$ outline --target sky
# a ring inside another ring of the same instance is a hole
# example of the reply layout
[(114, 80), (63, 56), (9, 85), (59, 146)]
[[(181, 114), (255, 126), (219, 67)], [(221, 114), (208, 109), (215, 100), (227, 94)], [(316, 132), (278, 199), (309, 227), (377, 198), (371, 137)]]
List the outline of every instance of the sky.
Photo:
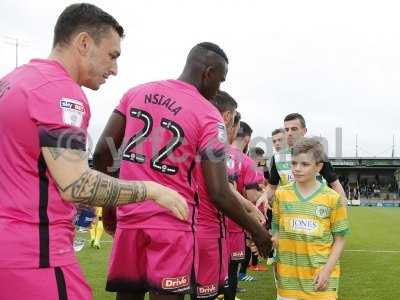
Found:
[[(119, 72), (117, 77), (111, 78), (96, 92), (84, 89), (90, 101), (92, 116), (89, 131), (92, 142), (96, 142), (110, 115), (124, 93), (133, 86), (150, 81), (177, 78), (182, 70), (189, 50), (197, 43), (207, 41), (217, 43), (227, 54), (230, 60), (227, 80), (220, 86), (237, 100), (242, 117), (254, 130), (254, 137), (268, 137), (273, 129), (281, 127), (285, 116), (293, 112), (300, 112), (306, 118), (309, 136), (322, 136), (328, 139), (330, 156), (335, 156), (335, 127), (343, 127), (343, 156), (354, 156), (356, 152), (356, 135), (358, 140), (358, 156), (390, 156), (392, 151), (392, 140), (395, 136), (395, 156), (400, 156), (400, 32), (400, 1), (357, 1), (353, 0), (281, 1), (167, 0), (114, 1), (89, 1), (113, 15), (125, 29), (126, 36), (122, 43), (122, 54), (119, 60)], [(45, 58), (50, 53), (54, 27), (57, 17), (65, 7), (75, 1), (0, 0), (0, 78), (15, 68), (15, 48), (7, 37), (18, 38), (21, 44), (19, 48), (19, 64), (27, 63), (31, 58)]]

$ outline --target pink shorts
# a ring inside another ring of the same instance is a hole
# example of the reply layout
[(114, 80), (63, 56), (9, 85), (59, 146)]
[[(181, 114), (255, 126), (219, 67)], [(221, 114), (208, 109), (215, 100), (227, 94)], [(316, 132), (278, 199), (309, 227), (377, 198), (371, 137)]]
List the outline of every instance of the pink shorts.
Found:
[(226, 242), (226, 238), (197, 238), (198, 248), (199, 263), (196, 275), (197, 284), (196, 293), (196, 299), (214, 299), (218, 293), (223, 293), (223, 289), (227, 287), (228, 271), (228, 255)]
[(68, 266), (31, 269), (0, 269), (0, 298), (4, 299), (23, 300), (27, 299), (34, 300), (88, 300), (93, 299), (91, 288), (86, 282), (78, 264), (68, 265)]
[(192, 232), (151, 229), (125, 229), (117, 228), (114, 239), (109, 268), (106, 290), (111, 292), (142, 293), (149, 291), (156, 292), (162, 294), (187, 294), (193, 292), (194, 272), (196, 268), (194, 236)]
[(241, 261), (245, 259), (245, 237), (244, 232), (229, 232), (228, 236), (229, 246), (230, 260), (233, 261)]

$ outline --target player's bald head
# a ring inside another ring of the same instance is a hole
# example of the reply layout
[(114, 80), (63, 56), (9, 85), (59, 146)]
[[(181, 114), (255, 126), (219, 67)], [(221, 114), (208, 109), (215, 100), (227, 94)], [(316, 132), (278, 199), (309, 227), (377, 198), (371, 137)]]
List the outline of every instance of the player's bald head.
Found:
[(208, 99), (212, 99), (216, 94), (219, 88), (220, 83), (224, 81), (227, 73), (228, 65), (228, 58), (224, 51), (216, 44), (209, 42), (203, 42), (194, 46), (190, 51), (188, 55), (183, 73), (180, 79), (195, 85), (203, 96)]

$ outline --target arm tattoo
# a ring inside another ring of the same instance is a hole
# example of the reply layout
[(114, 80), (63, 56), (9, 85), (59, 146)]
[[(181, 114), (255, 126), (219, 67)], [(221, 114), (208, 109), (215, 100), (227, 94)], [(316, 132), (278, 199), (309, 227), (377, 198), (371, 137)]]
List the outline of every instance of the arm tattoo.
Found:
[(47, 148), (51, 155), (54, 160), (56, 160), (61, 157), (63, 156), (63, 158), (72, 162), (83, 160), (87, 160), (88, 156), (88, 153), (84, 151), (80, 150), (64, 148), (47, 147)]
[(71, 188), (71, 194), (74, 201), (77, 202), (92, 206), (99, 206), (112, 207), (118, 204), (137, 202), (143, 201), (147, 197), (146, 187), (143, 182), (138, 181), (136, 182), (124, 183), (112, 177), (90, 170), (84, 172), (80, 178), (64, 190)]
[(53, 159), (56, 160), (64, 153), (65, 149), (61, 148), (48, 147), (48, 149), (50, 153), (51, 154)]

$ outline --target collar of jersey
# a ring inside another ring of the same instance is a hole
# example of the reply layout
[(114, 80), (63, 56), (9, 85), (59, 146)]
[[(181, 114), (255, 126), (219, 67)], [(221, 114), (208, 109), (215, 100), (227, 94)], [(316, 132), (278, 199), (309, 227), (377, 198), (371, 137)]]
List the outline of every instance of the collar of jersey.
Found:
[(325, 184), (324, 183), (320, 183), (320, 186), (312, 193), (309, 196), (305, 197), (302, 195), (297, 186), (297, 184), (295, 181), (293, 184), (293, 188), (296, 195), (302, 202), (306, 202), (311, 200), (323, 189)]
[(36, 63), (49, 64), (54, 66), (62, 70), (68, 77), (72, 79), (71, 75), (68, 72), (62, 63), (54, 59), (48, 59), (34, 58), (33, 60), (32, 58), (30, 62)]
[(184, 86), (189, 89), (191, 90), (199, 93), (198, 89), (192, 84), (178, 79), (168, 79), (170, 80), (166, 80), (174, 84), (178, 84)]

